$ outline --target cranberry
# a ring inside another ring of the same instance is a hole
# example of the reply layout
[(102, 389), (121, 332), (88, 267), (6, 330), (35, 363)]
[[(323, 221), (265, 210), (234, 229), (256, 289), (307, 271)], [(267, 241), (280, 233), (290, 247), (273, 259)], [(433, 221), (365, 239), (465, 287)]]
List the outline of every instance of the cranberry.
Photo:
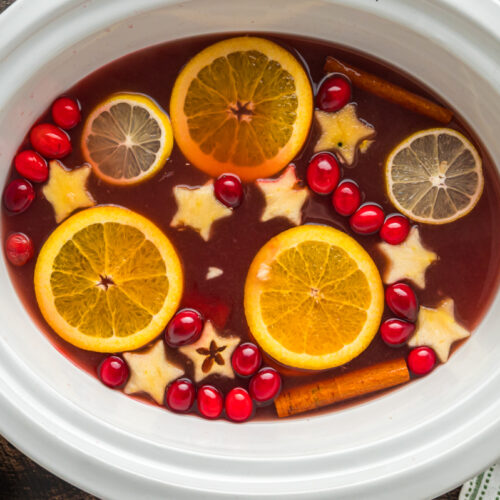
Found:
[(253, 402), (248, 392), (244, 389), (240, 387), (235, 387), (227, 395), (225, 401), (225, 410), (228, 418), (236, 422), (242, 422), (250, 418), (253, 412)]
[(20, 213), (25, 211), (31, 204), (35, 197), (35, 192), (32, 185), (27, 181), (23, 179), (15, 179), (6, 186), (3, 197), (5, 207), (12, 213)]
[(170, 321), (165, 331), (165, 342), (171, 347), (178, 347), (192, 343), (199, 339), (203, 328), (203, 319), (200, 313), (193, 309), (181, 309)]
[(125, 383), (129, 375), (129, 368), (125, 361), (120, 357), (112, 355), (105, 358), (100, 365), (98, 369), (98, 375), (101, 381), (106, 385), (113, 388), (119, 387)]
[(166, 402), (169, 408), (177, 412), (188, 412), (192, 407), (194, 403), (196, 391), (194, 384), (189, 378), (182, 378), (177, 380), (176, 380), (168, 387), (166, 395)]
[(410, 229), (410, 225), (409, 221), (405, 216), (398, 214), (394, 214), (388, 216), (385, 220), (380, 231), (381, 238), (386, 242), (393, 245), (397, 245), (406, 240)]
[(319, 153), (312, 158), (307, 169), (307, 181), (310, 188), (317, 194), (328, 194), (332, 192), (338, 184), (340, 176), (340, 169), (337, 160), (333, 154), (329, 153)]
[(68, 134), (61, 129), (49, 123), (43, 123), (33, 127), (30, 133), (30, 140), (34, 149), (43, 156), (50, 159), (60, 159), (68, 155), (72, 150), (72, 148)]
[(386, 290), (385, 295), (386, 303), (393, 313), (410, 321), (415, 322), (418, 316), (418, 304), (416, 296), (414, 292), (410, 286), (404, 283), (396, 283), (389, 286)]
[(34, 182), (43, 182), (47, 180), (49, 173), (47, 162), (36, 152), (32, 150), (25, 150), (16, 155), (14, 162), (17, 172), (22, 176)]
[(316, 103), (319, 109), (329, 112), (333, 112), (337, 111), (346, 105), (350, 101), (351, 95), (351, 87), (347, 78), (339, 74), (328, 76), (321, 84), (316, 97)]
[(52, 105), (51, 112), (54, 122), (60, 127), (64, 129), (70, 129), (76, 126), (81, 120), (81, 113), (79, 103), (75, 100), (68, 97), (61, 97), (56, 99)]
[(8, 236), (6, 240), (5, 249), (8, 260), (15, 266), (21, 266), (27, 263), (34, 255), (34, 247), (31, 239), (23, 233), (17, 232), (19, 233), (13, 233)]
[(271, 401), (279, 394), (281, 387), (281, 377), (275, 369), (268, 367), (262, 369), (255, 375), (252, 378), (249, 385), (249, 389), (253, 399), (259, 403), (266, 403)]
[(381, 207), (373, 203), (366, 203), (359, 208), (350, 218), (350, 226), (357, 234), (368, 235), (377, 232), (381, 227), (384, 221), (384, 213)]
[(223, 398), (221, 392), (215, 387), (208, 385), (201, 386), (198, 391), (197, 398), (198, 409), (202, 416), (206, 418), (213, 419), (219, 417), (223, 409)]
[(243, 197), (243, 189), (241, 181), (238, 176), (231, 174), (223, 174), (218, 177), (214, 184), (214, 194), (219, 201), (230, 208), (236, 208), (241, 204)]
[(381, 324), (380, 329), (381, 337), (385, 343), (391, 346), (399, 346), (405, 343), (413, 333), (415, 329), (415, 325), (404, 320), (392, 318), (385, 321)]
[(248, 342), (239, 345), (234, 352), (232, 356), (232, 365), (235, 372), (241, 376), (248, 376), (252, 375), (257, 371), (261, 364), (262, 358), (259, 348), (253, 343)]
[(430, 348), (425, 346), (413, 349), (409, 354), (407, 359), (408, 367), (413, 374), (418, 375), (424, 375), (430, 372), (434, 367), (436, 363), (436, 357), (435, 352)]
[(358, 186), (353, 180), (345, 180), (340, 183), (333, 194), (332, 201), (333, 206), (337, 213), (343, 216), (350, 216), (359, 208), (361, 201), (361, 194)]

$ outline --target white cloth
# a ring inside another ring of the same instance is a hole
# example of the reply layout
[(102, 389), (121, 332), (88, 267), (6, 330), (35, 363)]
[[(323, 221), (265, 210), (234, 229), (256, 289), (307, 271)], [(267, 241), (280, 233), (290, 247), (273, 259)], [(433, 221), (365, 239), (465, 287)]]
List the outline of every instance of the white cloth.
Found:
[(500, 464), (495, 464), (481, 474), (470, 480), (465, 483), (460, 491), (459, 500), (500, 500)]

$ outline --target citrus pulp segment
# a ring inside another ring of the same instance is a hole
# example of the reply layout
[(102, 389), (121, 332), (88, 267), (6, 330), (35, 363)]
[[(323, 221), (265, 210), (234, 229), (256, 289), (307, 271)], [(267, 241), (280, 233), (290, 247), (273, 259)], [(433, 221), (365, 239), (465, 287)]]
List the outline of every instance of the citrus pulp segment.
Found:
[(361, 353), (370, 343), (378, 329), (384, 305), (383, 288), (379, 273), (370, 256), (355, 240), (343, 232), (327, 226), (307, 225), (290, 229), (269, 240), (261, 249), (252, 262), (246, 279), (244, 304), (246, 317), (252, 334), (263, 350), (279, 362), (291, 367), (317, 370), (335, 367), (346, 363)]
[(273, 42), (255, 37), (238, 37), (215, 43), (202, 51), (189, 61), (177, 78), (171, 95), (170, 108), (175, 139), (183, 153), (195, 166), (213, 176), (231, 172), (246, 180), (269, 176), (279, 171), (295, 157), (306, 140), (312, 119), (313, 105), (312, 91), (308, 76), (302, 66), (292, 54)]
[(118, 185), (136, 184), (149, 178), (160, 170), (171, 153), (173, 145), (173, 134), (169, 118), (154, 100), (142, 94), (121, 93), (113, 95), (96, 107), (87, 118), (82, 135), (82, 150), (85, 158), (92, 166), (96, 174), (106, 182)]
[(396, 208), (414, 221), (432, 224), (445, 224), (467, 215), (477, 203), (482, 193), (484, 183), (481, 158), (472, 143), (460, 133), (449, 128), (435, 128), (421, 131), (411, 135), (394, 148), (387, 160), (385, 170), (387, 193)]
[(82, 211), (72, 216), (55, 229), (41, 249), (35, 268), (34, 283), (37, 302), (45, 319), (58, 335), (77, 347), (98, 352), (115, 352), (139, 348), (158, 336), (177, 308), (182, 295), (183, 285), (182, 267), (174, 248), (162, 231), (146, 218), (130, 210), (114, 206), (102, 206)]

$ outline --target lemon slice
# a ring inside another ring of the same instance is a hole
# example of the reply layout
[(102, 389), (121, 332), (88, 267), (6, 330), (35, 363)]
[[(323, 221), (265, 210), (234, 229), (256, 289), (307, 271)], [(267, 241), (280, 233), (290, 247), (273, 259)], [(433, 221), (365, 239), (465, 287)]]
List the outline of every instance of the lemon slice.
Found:
[(96, 107), (86, 121), (82, 135), (82, 150), (85, 158), (92, 166), (97, 176), (109, 183), (117, 185), (136, 184), (149, 178), (160, 170), (171, 153), (173, 145), (173, 134), (169, 118), (154, 100), (142, 94), (121, 93), (113, 95)]
[(252, 262), (246, 279), (244, 303), (246, 318), (252, 334), (263, 350), (279, 362), (291, 367), (317, 370), (330, 368), (347, 363), (366, 349), (377, 332), (384, 306), (384, 294), (380, 275), (373, 261), (363, 248), (351, 237), (340, 231), (326, 226), (306, 225), (290, 229), (274, 237), (263, 246)]
[(410, 136), (403, 141), (392, 151), (387, 160), (385, 170), (388, 196), (397, 209), (414, 221), (432, 224), (445, 224), (456, 220), (468, 214), (477, 203), (482, 193), (484, 183), (481, 158), (471, 142), (457, 131), (447, 128), (436, 128), (421, 131)]
[(297, 59), (289, 52), (273, 42), (258, 37), (239, 37), (222, 41), (208, 47), (191, 59), (181, 72), (175, 82), (171, 97), (170, 109), (176, 142), (188, 160), (198, 168), (213, 176), (228, 172), (235, 173), (245, 180), (251, 180), (272, 175), (288, 164), (297, 154), (306, 140), (312, 120), (313, 104), (312, 90), (307, 74)]
[(173, 247), (165, 235), (149, 220), (134, 212), (124, 208), (112, 206), (102, 206), (81, 211), (58, 226), (42, 247), (35, 266), (34, 283), (37, 302), (45, 319), (57, 334), (72, 344), (83, 349), (101, 352), (113, 352), (137, 349), (159, 335), (177, 308), (181, 298), (183, 287), (183, 275), (180, 261)]

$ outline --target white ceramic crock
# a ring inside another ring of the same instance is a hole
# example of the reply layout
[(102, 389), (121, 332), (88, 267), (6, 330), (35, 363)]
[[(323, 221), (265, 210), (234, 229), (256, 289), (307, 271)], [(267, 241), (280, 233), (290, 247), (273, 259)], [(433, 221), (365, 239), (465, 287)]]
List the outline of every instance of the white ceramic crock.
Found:
[[(135, 401), (104, 387), (57, 352), (32, 322), (14, 292), (2, 260), (0, 267), (0, 432), (31, 457), (55, 473), (86, 490), (106, 498), (244, 498), (251, 497), (391, 499), (431, 497), (460, 483), (500, 457), (500, 296), (495, 301), (489, 313), (467, 344), (434, 374), (385, 396), (340, 412), (288, 421), (257, 422), (240, 425), (176, 415)], [(207, 32), (264, 30), (314, 36), (354, 47), (391, 62), (421, 79), (460, 111), (487, 146), (496, 163), (500, 166), (500, 4), (495, 0), (138, 0), (19, 0), (0, 17), (0, 160), (2, 185), (16, 147), (32, 122), (52, 99), (89, 72), (123, 54), (159, 42)]]

